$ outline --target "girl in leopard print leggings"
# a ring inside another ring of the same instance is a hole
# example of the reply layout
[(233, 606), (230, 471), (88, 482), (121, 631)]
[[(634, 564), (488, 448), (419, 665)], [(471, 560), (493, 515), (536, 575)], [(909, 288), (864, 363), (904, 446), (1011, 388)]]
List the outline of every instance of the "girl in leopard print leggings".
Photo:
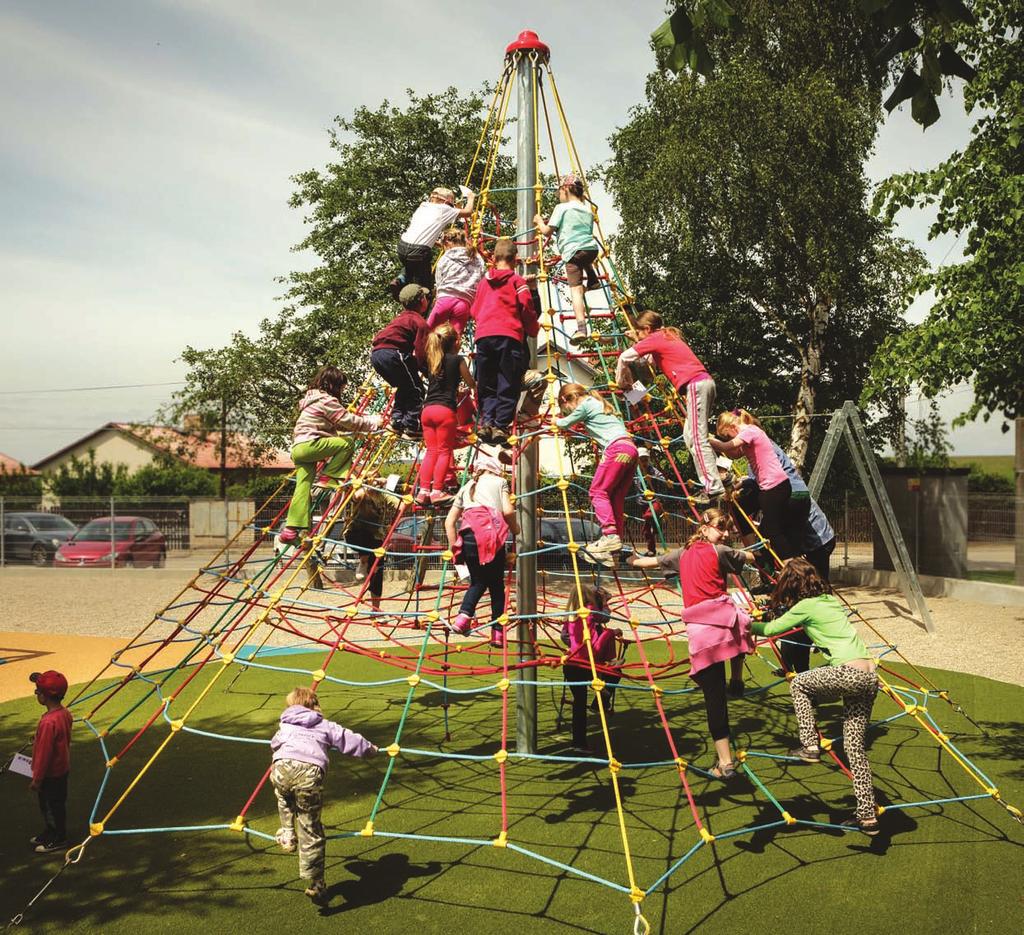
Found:
[(755, 633), (769, 637), (778, 636), (799, 628), (827, 655), (828, 664), (798, 674), (789, 684), (799, 728), (800, 747), (790, 751), (790, 755), (808, 763), (819, 763), (821, 755), (813, 704), (843, 699), (843, 745), (852, 775), (856, 807), (855, 819), (849, 824), (870, 835), (878, 834), (877, 813), (870, 764), (864, 749), (864, 739), (878, 687), (875, 662), (851, 623), (843, 606), (830, 592), (829, 586), (806, 559), (796, 558), (787, 563), (779, 577), (772, 600), (774, 607), (791, 607), (772, 621), (756, 621), (751, 625)]

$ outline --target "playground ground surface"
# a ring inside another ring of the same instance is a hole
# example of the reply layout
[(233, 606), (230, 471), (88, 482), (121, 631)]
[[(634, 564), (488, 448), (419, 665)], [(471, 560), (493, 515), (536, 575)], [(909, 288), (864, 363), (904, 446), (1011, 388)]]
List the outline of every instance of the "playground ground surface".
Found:
[[(503, 848), (380, 837), (343, 837), (327, 843), (331, 908), (318, 913), (303, 895), (295, 858), (261, 838), (227, 830), (104, 835), (90, 842), (80, 863), (70, 866), (24, 920), (32, 932), (177, 932), (199, 925), (210, 931), (284, 932), (302, 929), (380, 932), (630, 932), (633, 914), (627, 896)], [(642, 904), (653, 931), (665, 935), (697, 931), (828, 932), (1007, 932), (1024, 930), (1021, 869), (1024, 828), (987, 796), (982, 799), (884, 812), (878, 838), (799, 826), (739, 835), (702, 848)], [(497, 692), (457, 699), (450, 710), (452, 740), (445, 744), (440, 693), (420, 686), (409, 711), (403, 746), (489, 756), (474, 763), (400, 753), (374, 826), (377, 831), (493, 839), (500, 829), (498, 770), (490, 756), (498, 748), (500, 704)], [(620, 884), (626, 879), (609, 773), (604, 765), (509, 760), (509, 841)], [(268, 747), (182, 733), (163, 752), (109, 824), (108, 830), (231, 823), (267, 766)], [(983, 727), (984, 734), (936, 698), (928, 708), (958, 747), (988, 773), (1009, 803), (1024, 801), (1024, 689), (984, 678), (926, 670)], [(671, 765), (620, 772), (634, 864), (641, 887), (649, 886), (699, 839), (676, 772)], [(911, 802), (979, 793), (979, 786), (906, 716), (871, 730), (869, 747), (880, 803)], [(22, 776), (0, 775), (9, 807), (0, 846), (0, 918), (10, 919), (61, 864), (61, 855), (33, 855), (26, 840), (38, 830), (34, 801)], [(228, 692), (217, 685), (189, 722), (198, 729), (269, 739), (287, 691), (302, 676), (249, 669)], [(796, 818), (835, 822), (847, 817), (853, 805), (849, 783), (833, 764), (807, 766), (751, 756), (754, 773)], [(327, 777), (325, 820), (329, 835), (363, 828), (389, 762), (385, 755), (362, 761), (334, 759)], [(378, 688), (324, 687), (324, 713), (384, 744), (393, 740), (407, 690), (405, 683)], [(726, 786), (690, 772), (700, 814), (714, 835), (779, 818), (779, 812), (745, 775)], [(731, 703), (734, 736), (741, 748), (782, 753), (793, 740), (794, 719), (784, 684)], [(614, 754), (626, 764), (666, 757), (666, 744), (647, 692), (620, 692), (620, 705), (610, 727)], [(81, 727), (76, 735), (69, 815), (79, 841), (104, 771), (98, 745)], [(691, 695), (665, 695), (668, 715), (682, 755), (701, 767), (712, 760), (699, 699)], [(0, 704), (0, 748), (10, 752), (30, 736), (39, 708), (31, 698)], [(112, 772), (103, 802), (107, 808), (169, 731), (159, 722)], [(565, 754), (568, 734), (556, 725), (557, 690), (539, 688), (539, 752)], [(272, 793), (264, 788), (249, 814), (249, 827), (273, 835), (277, 822)], [(344, 654), (335, 673), (359, 681), (390, 676), (378, 664)], [(154, 707), (151, 699), (107, 737), (108, 749), (118, 750)], [(144, 686), (137, 683), (103, 709), (108, 723), (139, 698)], [(840, 708), (830, 704), (821, 709), (822, 728), (832, 733)], [(290, 667), (315, 668), (322, 656), (287, 656)], [(894, 715), (894, 702), (880, 695), (874, 717)]]

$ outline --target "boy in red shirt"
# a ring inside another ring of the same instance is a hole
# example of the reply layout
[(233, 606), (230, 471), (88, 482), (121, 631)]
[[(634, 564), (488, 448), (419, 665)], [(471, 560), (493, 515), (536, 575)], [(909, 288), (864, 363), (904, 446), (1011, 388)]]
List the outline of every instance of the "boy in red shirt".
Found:
[(429, 290), (422, 285), (410, 284), (401, 289), (399, 300), (404, 310), (373, 337), (370, 365), (396, 391), (391, 420), (392, 431), (409, 440), (420, 440), (423, 436), (420, 422), (423, 403), (423, 389), (421, 372), (426, 370), (425, 340), (429, 331), (426, 320), (429, 303)]
[(526, 339), (538, 334), (538, 313), (529, 283), (515, 272), (516, 247), (512, 240), (504, 238), (497, 240), (493, 254), (494, 266), (480, 282), (471, 312), (475, 325), (475, 357), (480, 413), (477, 435), (485, 443), (506, 444), (523, 384), (523, 377), (529, 365)]
[(45, 853), (62, 849), (66, 846), (66, 804), (70, 763), (70, 741), (72, 718), (70, 713), (61, 703), (68, 689), (68, 682), (64, 675), (56, 671), (30, 674), (30, 679), (35, 685), (36, 700), (47, 709), (38, 724), (33, 747), (31, 789), (37, 793), (45, 825), (44, 831), (30, 840), (37, 853)]

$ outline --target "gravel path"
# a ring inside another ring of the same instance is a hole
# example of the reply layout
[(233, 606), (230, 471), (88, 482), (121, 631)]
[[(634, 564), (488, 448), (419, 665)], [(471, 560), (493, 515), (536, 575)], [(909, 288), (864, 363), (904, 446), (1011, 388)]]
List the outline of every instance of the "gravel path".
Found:
[[(0, 632), (24, 632), (131, 638), (191, 580), (194, 571), (179, 566), (162, 569), (130, 569), (118, 570), (7, 568), (0, 570)], [(907, 603), (901, 594), (893, 590), (844, 588), (842, 592), (888, 640), (897, 644), (905, 656), (914, 664), (956, 670), (1024, 686), (1024, 655), (1017, 650), (1024, 630), (1023, 609), (975, 603), (951, 598), (928, 598), (938, 633), (930, 637), (910, 615)], [(221, 614), (220, 608), (205, 611), (196, 625), (211, 626)], [(285, 645), (295, 640), (278, 632), (270, 641), (270, 645)], [(326, 604), (342, 604), (343, 596), (336, 594), (316, 598)], [(160, 624), (151, 629), (151, 637), (163, 636), (171, 625)], [(361, 639), (376, 636), (372, 628), (360, 628)], [(385, 584), (385, 594), (400, 586), (396, 580)], [(879, 639), (863, 627), (868, 643), (877, 643)], [(201, 578), (205, 587), (215, 579)]]

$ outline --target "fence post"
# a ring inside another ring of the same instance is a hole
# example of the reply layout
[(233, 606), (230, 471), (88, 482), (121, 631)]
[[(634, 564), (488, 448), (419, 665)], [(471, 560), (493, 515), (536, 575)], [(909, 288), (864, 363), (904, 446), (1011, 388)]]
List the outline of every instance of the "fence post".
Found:
[(115, 504), (114, 497), (110, 496), (110, 545), (111, 549), (110, 562), (111, 571), (116, 568), (116, 547), (115, 524)]
[(5, 520), (5, 498), (0, 495), (0, 568), (5, 567), (5, 541), (6, 537)]
[(229, 502), (226, 492), (224, 498), (224, 512), (225, 530), (224, 534), (225, 540), (225, 554), (224, 558), (225, 562), (230, 563), (230, 552), (229, 548), (231, 539), (229, 528)]
[(850, 538), (849, 529), (849, 501), (848, 489), (844, 493), (844, 539), (843, 562), (844, 568), (848, 567), (849, 561), (849, 542)]

